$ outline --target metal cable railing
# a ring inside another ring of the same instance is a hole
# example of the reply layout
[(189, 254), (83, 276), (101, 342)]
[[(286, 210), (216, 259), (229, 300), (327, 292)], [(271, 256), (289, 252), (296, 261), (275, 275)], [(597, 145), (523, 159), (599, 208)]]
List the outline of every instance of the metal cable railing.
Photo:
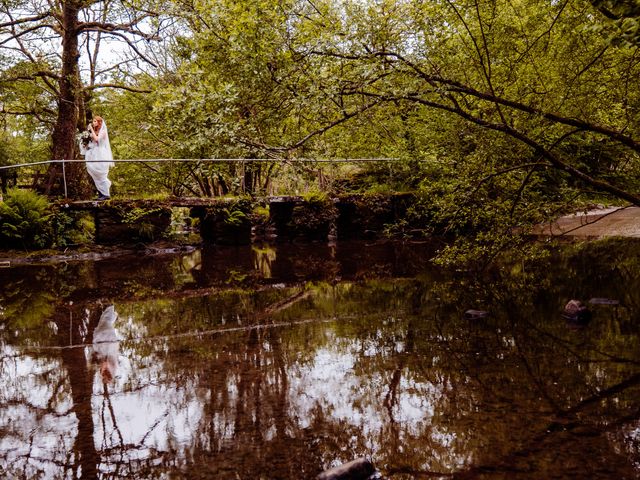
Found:
[(85, 160), (81, 159), (67, 160), (50, 160), (0, 166), (0, 170), (50, 164), (81, 163), (95, 163), (107, 161), (117, 163), (151, 163), (174, 162), (200, 162), (223, 163), (278, 162), (322, 163), (353, 163), (376, 162), (387, 162), (398, 161), (398, 158), (393, 158), (382, 157), (378, 158), (351, 158), (323, 159), (302, 158), (282, 159), (260, 158), (176, 158), (136, 159), (93, 160)]
[(244, 165), (250, 163), (257, 163), (278, 162), (291, 164), (300, 163), (320, 164), (353, 163), (364, 163), (395, 162), (401, 160), (397, 158), (381, 157), (377, 158), (282, 158), (278, 159), (270, 158), (170, 158), (136, 159), (90, 160), (79, 159), (61, 160), (57, 159), (0, 166), (0, 171), (28, 167), (35, 167), (45, 165), (62, 164), (62, 177), (65, 197), (67, 194), (67, 186), (65, 165), (73, 163), (99, 163), (103, 162), (124, 163), (187, 163), (191, 162), (198, 163), (236, 163)]

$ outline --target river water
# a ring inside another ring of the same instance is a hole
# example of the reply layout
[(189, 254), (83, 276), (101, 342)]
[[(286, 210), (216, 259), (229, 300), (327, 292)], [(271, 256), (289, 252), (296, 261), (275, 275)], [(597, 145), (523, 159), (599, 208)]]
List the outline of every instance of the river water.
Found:
[[(427, 244), (351, 243), (196, 249), (178, 254), (128, 255), (103, 260), (19, 266), (0, 269), (0, 478), (115, 478), (312, 479), (323, 470), (365, 456), (377, 467), (377, 478), (542, 479), (627, 479), (640, 478), (640, 243), (614, 241), (556, 247), (549, 257), (530, 262), (514, 261), (481, 274), (442, 271), (429, 262), (433, 248)], [(592, 320), (581, 322), (561, 317), (562, 308), (570, 298), (589, 302)], [(487, 311), (489, 315), (469, 314), (469, 310)]]

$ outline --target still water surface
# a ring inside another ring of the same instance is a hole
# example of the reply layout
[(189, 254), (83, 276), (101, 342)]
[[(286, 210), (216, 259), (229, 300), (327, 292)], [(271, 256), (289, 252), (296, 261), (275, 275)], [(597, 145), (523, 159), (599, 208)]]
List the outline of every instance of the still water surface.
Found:
[[(320, 471), (359, 457), (370, 457), (382, 478), (533, 479), (628, 479), (640, 477), (640, 243), (617, 242), (564, 247), (544, 261), (508, 264), (480, 276), (439, 270), (431, 265), (429, 245), (341, 243), (336, 246), (292, 245), (200, 250), (175, 255), (136, 255), (97, 261), (0, 269), (0, 478), (114, 478), (313, 479)], [(559, 316), (563, 306), (572, 297), (586, 301), (594, 297), (618, 301), (590, 306), (594, 316), (587, 325), (568, 321)], [(487, 318), (465, 318), (468, 309), (488, 310)]]

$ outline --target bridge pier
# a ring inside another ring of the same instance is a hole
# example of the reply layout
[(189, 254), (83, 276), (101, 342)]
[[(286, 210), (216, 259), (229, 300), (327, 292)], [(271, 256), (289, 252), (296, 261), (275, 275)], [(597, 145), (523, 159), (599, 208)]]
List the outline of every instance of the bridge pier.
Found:
[(336, 202), (338, 213), (336, 226), (337, 236), (339, 240), (352, 239), (364, 239), (375, 238), (383, 235), (387, 225), (392, 224), (405, 217), (408, 207), (414, 199), (413, 194), (352, 194), (339, 196)]
[(199, 229), (201, 237), (204, 243), (226, 245), (246, 245), (252, 242), (252, 224), (251, 217), (253, 206), (251, 201), (247, 199), (219, 200), (218, 204), (207, 206), (196, 206), (190, 208), (190, 216), (199, 220)]
[(282, 242), (299, 240), (312, 241), (327, 241), (330, 234), (334, 231), (338, 212), (332, 200), (321, 198), (304, 199), (296, 196), (287, 196), (285, 197), (272, 197), (269, 202), (270, 222), (274, 227), (277, 241)]
[(151, 208), (129, 207), (119, 204), (114, 206), (107, 205), (94, 210), (95, 234), (95, 243), (105, 245), (123, 243), (144, 243), (162, 238), (171, 224), (171, 208), (164, 206), (156, 206)]

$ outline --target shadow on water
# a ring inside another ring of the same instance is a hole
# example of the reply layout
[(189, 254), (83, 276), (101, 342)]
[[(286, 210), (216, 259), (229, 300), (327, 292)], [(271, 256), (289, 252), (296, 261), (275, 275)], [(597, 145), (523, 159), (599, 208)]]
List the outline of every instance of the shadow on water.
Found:
[[(640, 301), (640, 245), (629, 241), (565, 246), (544, 260), (506, 263), (479, 278), (436, 269), (428, 262), (432, 252), (428, 245), (342, 243), (205, 249), (186, 254), (0, 269), (0, 475), (4, 478), (127, 478), (312, 479), (321, 471), (359, 457), (370, 457), (382, 478), (528, 479), (533, 478), (637, 478), (640, 474), (640, 361), (638, 309)], [(591, 321), (577, 325), (561, 317), (562, 310), (569, 299), (581, 299), (591, 311)], [(489, 314), (464, 316), (470, 310)]]

